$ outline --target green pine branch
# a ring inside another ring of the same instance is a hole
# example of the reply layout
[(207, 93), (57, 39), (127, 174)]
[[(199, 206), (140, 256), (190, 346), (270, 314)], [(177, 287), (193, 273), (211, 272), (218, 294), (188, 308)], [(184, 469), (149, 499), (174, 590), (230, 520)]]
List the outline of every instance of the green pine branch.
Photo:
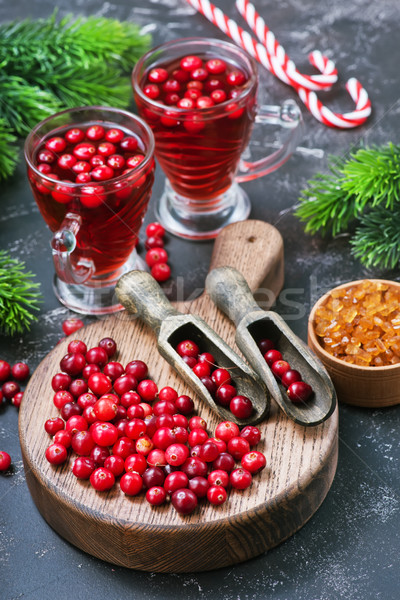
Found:
[(324, 174), (317, 174), (300, 194), (300, 203), (295, 211), (296, 216), (305, 224), (305, 231), (312, 234), (333, 235), (347, 231), (350, 225), (356, 224), (355, 234), (351, 241), (352, 253), (367, 267), (393, 268), (399, 265), (400, 255), (400, 145), (390, 144), (359, 149), (350, 153), (346, 159), (330, 157), (328, 161), (328, 172)]
[(0, 180), (11, 176), (14, 171), (19, 159), (19, 152), (16, 144), (17, 138), (12, 134), (11, 130), (8, 126), (6, 120), (0, 118)]
[(26, 271), (24, 262), (16, 259), (12, 259), (9, 253), (5, 251), (0, 251), (0, 331), (8, 335), (13, 335), (17, 333), (22, 333), (25, 329), (29, 329), (31, 322), (38, 319), (33, 312), (39, 309), (39, 303), (42, 299), (40, 291), (40, 284), (32, 281), (33, 274), (29, 271)]
[(377, 267), (381, 267), (387, 269), (393, 269), (399, 265), (400, 261), (400, 207), (395, 211), (388, 211), (384, 206), (380, 206), (373, 209), (362, 217), (353, 237), (350, 241), (352, 248), (352, 253), (363, 264), (368, 268)]
[(356, 217), (357, 209), (354, 195), (344, 190), (343, 185), (345, 180), (344, 169), (346, 164), (344, 159), (330, 155), (328, 159), (328, 173), (317, 173), (314, 178), (309, 181), (307, 188), (301, 191), (299, 199), (300, 203), (294, 214), (305, 224), (305, 231), (311, 234), (320, 233), (324, 235), (330, 234), (334, 236), (346, 230), (350, 222)]
[[(137, 24), (102, 17), (74, 18), (69, 15), (58, 21), (55, 13), (47, 19), (27, 19), (0, 25), (0, 117), (13, 135), (24, 136), (42, 119), (63, 109), (84, 105), (99, 104), (121, 108), (128, 107), (131, 97), (130, 74), (139, 57), (149, 49), (150, 36), (141, 34)], [(11, 172), (0, 168), (0, 179), (6, 178)], [(4, 160), (3, 155), (6, 149), (1, 145), (0, 165)], [(10, 140), (10, 154), (13, 148)]]

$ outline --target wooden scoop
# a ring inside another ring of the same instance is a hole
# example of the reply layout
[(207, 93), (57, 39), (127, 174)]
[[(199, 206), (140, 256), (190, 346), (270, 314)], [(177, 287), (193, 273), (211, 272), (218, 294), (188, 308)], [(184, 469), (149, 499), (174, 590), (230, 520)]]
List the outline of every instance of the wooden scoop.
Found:
[[(302, 340), (297, 337), (279, 315), (271, 311), (264, 311), (258, 306), (243, 275), (233, 267), (220, 267), (210, 271), (206, 280), (206, 290), (213, 301), (236, 325), (236, 344), (250, 364), (265, 383), (278, 404), (285, 413), (297, 423), (304, 425), (316, 425), (326, 420), (334, 411), (336, 404), (336, 393), (330, 378), (322, 363)], [(282, 385), (278, 383), (259, 349), (258, 342), (264, 338), (271, 339), (291, 368), (299, 371), (303, 380), (312, 386), (314, 394), (306, 403), (292, 403)]]
[[(136, 314), (153, 330), (157, 338), (157, 346), (160, 353), (202, 399), (225, 420), (231, 420), (241, 426), (259, 423), (267, 416), (270, 404), (270, 395), (266, 385), (230, 347), (226, 344), (204, 320), (192, 314), (182, 314), (173, 307), (156, 281), (149, 273), (141, 271), (131, 271), (120, 278), (116, 288), (117, 297), (128, 312)], [(188, 338), (198, 344), (202, 352), (210, 352), (214, 357), (218, 366), (227, 369), (231, 374), (239, 395), (248, 396), (252, 401), (254, 409), (252, 415), (246, 419), (237, 419), (229, 409), (217, 404), (205, 386), (175, 350), (177, 345)]]

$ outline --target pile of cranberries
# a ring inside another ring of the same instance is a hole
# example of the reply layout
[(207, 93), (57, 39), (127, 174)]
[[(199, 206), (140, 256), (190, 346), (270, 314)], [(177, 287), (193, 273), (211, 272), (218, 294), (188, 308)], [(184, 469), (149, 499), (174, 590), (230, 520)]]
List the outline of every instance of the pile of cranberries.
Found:
[[(122, 130), (115, 127), (108, 127), (98, 124), (86, 126), (69, 128), (63, 135), (59, 135), (48, 138), (38, 149), (36, 155), (37, 168), (43, 174), (60, 181), (52, 192), (44, 183), (37, 183), (38, 190), (42, 193), (51, 195), (56, 202), (63, 204), (71, 202), (71, 195), (68, 187), (62, 185), (62, 181), (74, 182), (85, 185), (81, 188), (80, 200), (81, 204), (88, 208), (95, 208), (104, 202), (104, 189), (96, 183), (108, 181), (122, 174), (128, 173), (142, 163), (145, 157), (141, 149), (139, 139), (133, 136), (125, 134)], [(126, 198), (130, 192), (123, 186), (115, 191), (116, 197)]]
[(304, 403), (310, 398), (313, 393), (312, 387), (307, 383), (303, 381), (300, 372), (292, 368), (287, 360), (285, 360), (281, 352), (275, 348), (273, 341), (267, 338), (259, 340), (258, 345), (267, 363), (275, 377), (286, 389), (289, 399), (294, 403)]
[[(29, 366), (24, 362), (18, 362), (12, 365), (4, 360), (0, 360), (0, 404), (7, 400), (19, 409), (23, 396), (23, 392), (21, 388), (22, 384), (29, 378), (30, 372)], [(0, 472), (8, 470), (11, 464), (11, 456), (5, 451), (0, 451)]]
[(113, 338), (103, 338), (96, 347), (88, 348), (82, 340), (69, 341), (67, 354), (60, 360), (60, 371), (52, 377), (53, 402), (60, 415), (46, 419), (44, 429), (52, 439), (44, 454), (51, 465), (60, 465), (72, 458), (72, 473), (79, 479), (88, 480), (94, 489), (100, 491), (110, 490), (118, 480), (121, 491), (130, 496), (143, 495), (150, 504), (156, 506), (168, 501), (181, 514), (190, 514), (203, 498), (215, 506), (226, 502), (229, 488), (241, 490), (250, 487), (254, 475), (266, 467), (265, 455), (254, 448), (261, 439), (260, 430), (254, 426), (246, 426), (241, 429), (230, 420), (217, 424), (213, 437), (208, 434), (206, 421), (194, 413), (194, 401), (187, 395), (179, 395), (172, 387), (166, 386), (159, 390), (157, 384), (149, 376), (147, 364), (140, 360), (132, 360), (125, 367), (114, 359), (117, 352), (117, 346)]
[(217, 404), (228, 408), (234, 416), (240, 419), (246, 419), (250, 417), (253, 411), (253, 405), (251, 400), (246, 396), (242, 395), (238, 395), (236, 386), (232, 380), (231, 375), (227, 369), (218, 367), (214, 356), (208, 352), (201, 352), (199, 346), (192, 340), (183, 340), (176, 347), (177, 352), (199, 378)]
[[(228, 112), (232, 111), (232, 118), (240, 115), (233, 109), (238, 108), (233, 101), (238, 97), (248, 80), (248, 76), (237, 67), (219, 58), (203, 58), (198, 55), (189, 55), (180, 59), (178, 63), (160, 66), (151, 69), (142, 85), (143, 94), (151, 100), (155, 100), (165, 105), (189, 110), (198, 109), (208, 109), (226, 101), (233, 100), (227, 107)], [(164, 125), (169, 126), (167, 112), (164, 118)], [(170, 126), (176, 124), (175, 120)]]

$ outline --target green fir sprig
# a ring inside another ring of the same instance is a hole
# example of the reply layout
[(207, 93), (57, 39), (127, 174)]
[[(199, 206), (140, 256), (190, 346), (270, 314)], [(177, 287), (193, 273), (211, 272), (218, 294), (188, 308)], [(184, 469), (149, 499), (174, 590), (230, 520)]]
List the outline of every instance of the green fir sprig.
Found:
[(8, 252), (1, 250), (0, 253), (0, 331), (8, 335), (13, 335), (17, 333), (21, 333), (30, 327), (32, 321), (37, 320), (37, 316), (33, 312), (39, 310), (39, 304), (42, 298), (40, 290), (40, 284), (33, 281), (33, 276), (31, 272), (26, 270), (25, 263), (16, 259), (12, 259)]
[(11, 130), (4, 119), (0, 119), (0, 180), (5, 179), (13, 174), (19, 158), (18, 151), (15, 145), (17, 138), (12, 134)]
[(348, 158), (328, 157), (328, 173), (318, 173), (301, 193), (299, 199), (300, 203), (295, 211), (296, 216), (305, 224), (305, 231), (311, 234), (317, 233), (334, 236), (340, 233), (349, 232), (350, 227), (356, 226), (355, 232), (350, 242), (353, 255), (363, 264), (368, 267), (394, 268), (400, 261), (400, 145), (389, 143), (386, 145), (360, 148), (349, 153)]
[[(13, 135), (24, 136), (41, 120), (60, 110), (77, 106), (93, 104), (127, 108), (131, 99), (130, 73), (138, 59), (150, 46), (150, 36), (141, 34), (139, 26), (135, 24), (102, 17), (74, 18), (70, 15), (58, 21), (56, 12), (47, 19), (28, 19), (0, 25), (0, 117)], [(16, 154), (15, 139), (8, 141), (9, 153)], [(0, 167), (0, 180), (10, 175), (9, 170)], [(4, 162), (4, 148), (0, 146), (0, 165)]]

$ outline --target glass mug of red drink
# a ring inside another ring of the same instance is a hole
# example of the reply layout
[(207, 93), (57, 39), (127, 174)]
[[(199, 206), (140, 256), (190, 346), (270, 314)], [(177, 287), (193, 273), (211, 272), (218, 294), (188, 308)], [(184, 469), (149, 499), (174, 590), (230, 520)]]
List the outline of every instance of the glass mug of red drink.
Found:
[(27, 137), (24, 150), (29, 180), (35, 201), (47, 225), (53, 233), (51, 245), (56, 274), (54, 282), (54, 291), (61, 303), (78, 313), (96, 315), (111, 313), (121, 309), (114, 292), (116, 283), (122, 274), (130, 270), (144, 267), (136, 252), (138, 237), (151, 194), (154, 177), (154, 138), (150, 128), (137, 116), (119, 109), (93, 106), (75, 108), (58, 113), (39, 123)]
[[(290, 157), (297, 145), (302, 127), (301, 111), (293, 101), (288, 100), (281, 106), (257, 106), (258, 75), (255, 61), (235, 45), (221, 40), (202, 38), (187, 38), (169, 42), (150, 51), (140, 59), (133, 70), (132, 81), (134, 96), (140, 116), (150, 125), (155, 138), (155, 155), (166, 177), (165, 189), (156, 206), (156, 217), (172, 234), (189, 239), (207, 239), (215, 237), (223, 226), (246, 219), (250, 211), (250, 200), (238, 183), (251, 180), (276, 170)], [(253, 162), (242, 161), (242, 154), (248, 146), (255, 123), (257, 128), (262, 124), (286, 130), (286, 138), (276, 151)]]

